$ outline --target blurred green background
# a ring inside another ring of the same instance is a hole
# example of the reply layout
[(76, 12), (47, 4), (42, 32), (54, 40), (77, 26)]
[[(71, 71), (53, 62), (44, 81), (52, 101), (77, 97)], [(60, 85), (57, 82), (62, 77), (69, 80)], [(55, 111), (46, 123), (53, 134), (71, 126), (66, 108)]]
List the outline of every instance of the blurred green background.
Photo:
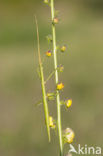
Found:
[[(40, 82), (37, 73), (38, 64), (37, 51), (36, 32), (34, 16), (36, 14), (38, 19), (42, 57), (44, 58), (45, 76), (46, 78), (53, 69), (53, 58), (47, 59), (45, 56), (45, 51), (49, 49), (45, 36), (51, 33), (50, 8), (43, 4), (43, 0), (0, 0), (0, 156), (47, 156), (58, 155), (59, 148), (58, 147), (58, 138), (54, 132), (52, 132), (52, 141), (49, 145), (48, 143), (44, 121), (43, 106), (34, 107), (36, 102), (41, 99), (41, 93)], [(65, 88), (62, 95), (62, 99), (69, 98), (73, 99), (73, 107), (67, 112), (63, 106), (62, 114), (63, 129), (70, 126), (75, 132), (76, 136), (74, 142), (75, 148), (78, 144), (92, 146), (103, 146), (103, 0), (55, 0), (55, 5), (59, 12), (60, 23), (57, 27), (57, 39), (59, 45), (65, 44), (69, 47), (65, 54), (58, 53), (58, 64), (64, 64), (64, 73), (60, 75), (60, 81), (64, 82)], [(56, 106), (55, 102), (51, 102), (50, 105), (51, 114), (56, 118)], [(55, 88), (53, 85), (54, 79), (49, 82), (47, 88), (49, 92)], [(69, 145), (65, 145), (65, 154), (69, 149)]]

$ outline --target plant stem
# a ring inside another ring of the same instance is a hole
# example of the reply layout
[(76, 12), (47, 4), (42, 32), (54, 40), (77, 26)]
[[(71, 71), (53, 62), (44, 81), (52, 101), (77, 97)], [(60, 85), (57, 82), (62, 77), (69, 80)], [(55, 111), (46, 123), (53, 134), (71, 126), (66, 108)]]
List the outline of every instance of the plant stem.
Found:
[[(60, 152), (60, 156), (63, 156), (63, 148), (62, 133), (61, 118), (61, 112), (60, 97), (59, 92), (58, 90), (56, 95), (57, 107), (57, 120), (58, 130), (59, 138)], [(56, 39), (56, 35), (55, 24), (53, 24), (53, 21), (52, 23), (52, 28), (53, 42), (53, 49), (54, 61), (55, 75), (55, 81), (56, 85), (57, 85), (59, 81), (58, 78), (57, 62), (57, 52)], [(52, 22), (55, 16), (54, 9), (54, 0), (51, 0), (51, 12), (52, 20)]]
[(38, 47), (38, 51), (39, 63), (40, 73), (41, 83), (42, 91), (43, 101), (44, 109), (45, 119), (47, 130), (49, 142), (50, 142), (50, 134), (49, 119), (49, 113), (47, 101), (46, 94), (45, 84), (44, 77), (43, 69), (41, 57), (40, 53), (40, 49), (39, 36), (38, 23), (37, 22), (36, 15), (35, 17), (36, 24), (37, 34)]
[(50, 81), (50, 79), (55, 73), (55, 72), (58, 68), (52, 72), (51, 73), (45, 81), (45, 85), (49, 79)]
[(50, 81), (50, 78), (54, 75), (55, 71), (55, 69), (48, 77), (45, 81), (45, 85), (49, 79)]

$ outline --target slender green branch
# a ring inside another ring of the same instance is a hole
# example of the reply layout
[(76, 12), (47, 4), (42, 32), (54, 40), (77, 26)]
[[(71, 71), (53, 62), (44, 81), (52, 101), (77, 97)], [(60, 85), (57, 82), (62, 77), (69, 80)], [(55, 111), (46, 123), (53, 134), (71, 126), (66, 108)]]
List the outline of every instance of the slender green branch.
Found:
[[(59, 137), (60, 151), (60, 156), (63, 156), (63, 146), (62, 133), (61, 118), (61, 109), (60, 98), (59, 91), (57, 91), (56, 99), (57, 101), (57, 119), (58, 131)], [(54, 61), (55, 75), (55, 81), (56, 85), (57, 85), (59, 81), (58, 78), (58, 70), (56, 70), (57, 68), (57, 51), (56, 40), (56, 36), (55, 23), (54, 25), (52, 21), (52, 27), (53, 42), (53, 49)], [(53, 21), (55, 16), (54, 7), (54, 0), (51, 0), (51, 12), (52, 20)]]
[(39, 64), (40, 72), (41, 84), (42, 90), (43, 100), (44, 108), (45, 118), (47, 130), (48, 136), (49, 142), (50, 140), (50, 134), (49, 119), (49, 114), (47, 101), (46, 96), (46, 92), (45, 85), (44, 76), (42, 63), (41, 59), (40, 50), (39, 35), (38, 25), (37, 20), (35, 15), (36, 26), (37, 32), (38, 49)]
[(45, 81), (45, 85), (47, 82), (48, 81), (49, 81), (53, 75), (54, 75), (56, 70), (58, 70), (58, 68), (53, 71), (51, 73)]
[(36, 107), (43, 104), (42, 100), (40, 100), (33, 105)]
[(45, 81), (45, 85), (47, 82), (48, 81), (49, 81), (54, 74), (55, 73), (55, 69), (48, 77)]

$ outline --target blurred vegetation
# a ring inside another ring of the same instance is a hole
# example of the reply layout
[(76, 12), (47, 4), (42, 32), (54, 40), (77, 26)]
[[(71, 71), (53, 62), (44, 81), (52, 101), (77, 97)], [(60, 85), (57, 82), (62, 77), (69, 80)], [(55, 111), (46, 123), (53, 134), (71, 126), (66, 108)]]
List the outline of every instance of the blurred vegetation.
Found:
[[(53, 137), (56, 133), (52, 133), (52, 143), (48, 145), (47, 137), (45, 133), (44, 117), (42, 107), (42, 105), (35, 108), (35, 103), (40, 99), (41, 95), (40, 82), (37, 73), (37, 53), (36, 34), (34, 16), (35, 13), (38, 19), (42, 52), (42, 55), (44, 59), (45, 72), (46, 76), (52, 71), (52, 58), (49, 60), (45, 58), (45, 51), (49, 48), (46, 41), (45, 36), (51, 33), (50, 16), (49, 9), (42, 2), (42, 0), (8, 0), (0, 0), (0, 77), (0, 148), (0, 155), (5, 156), (42, 156), (47, 156), (58, 155), (58, 148), (57, 146), (58, 140)], [(64, 107), (62, 114), (64, 124), (63, 129), (69, 126), (75, 130), (76, 136), (74, 144), (76, 148), (77, 144), (83, 145), (88, 144), (88, 145), (101, 146), (103, 145), (103, 112), (102, 114), (103, 106), (103, 63), (103, 8), (103, 0), (62, 0), (64, 1), (55, 0), (57, 9), (60, 10), (60, 23), (57, 27), (57, 34), (58, 44), (67, 44), (68, 50), (65, 55), (58, 53), (59, 64), (60, 63), (64, 64), (65, 69), (63, 75), (60, 75), (60, 80), (64, 82), (65, 85), (64, 94), (62, 98), (69, 97), (73, 99), (73, 107), (67, 112)], [(56, 110), (53, 110), (55, 103), (51, 103), (50, 108), (55, 115)], [(52, 91), (56, 86), (52, 86), (52, 79), (49, 87)], [(70, 149), (67, 144), (65, 151), (66, 152)]]

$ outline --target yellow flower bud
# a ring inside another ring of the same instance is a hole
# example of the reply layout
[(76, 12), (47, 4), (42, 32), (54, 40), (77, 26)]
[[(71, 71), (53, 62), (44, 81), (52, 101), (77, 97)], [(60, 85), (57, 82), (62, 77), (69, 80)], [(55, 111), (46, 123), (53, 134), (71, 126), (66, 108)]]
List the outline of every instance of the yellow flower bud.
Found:
[(60, 50), (62, 51), (60, 52), (65, 52), (66, 50), (66, 46), (62, 46)]
[(64, 133), (64, 138), (65, 142), (70, 144), (71, 143), (73, 142), (75, 135), (72, 129), (68, 128), (67, 127)]
[(59, 83), (58, 85), (57, 83), (57, 90), (62, 90), (64, 88), (64, 84), (63, 83)]
[(59, 66), (59, 71), (62, 72), (63, 72), (64, 68), (64, 66), (62, 65)]
[(68, 99), (65, 104), (66, 104), (67, 109), (68, 108), (71, 107), (72, 103), (72, 99)]
[(58, 24), (59, 20), (59, 19), (55, 17), (53, 20), (53, 24)]
[(54, 121), (52, 116), (50, 116), (49, 119), (49, 127), (53, 128), (54, 130), (55, 126)]
[(55, 93), (47, 93), (47, 99), (50, 100), (54, 100), (55, 98)]
[(47, 4), (49, 3), (49, 0), (44, 0), (44, 3)]
[(46, 56), (50, 57), (52, 54), (50, 50), (46, 52)]

